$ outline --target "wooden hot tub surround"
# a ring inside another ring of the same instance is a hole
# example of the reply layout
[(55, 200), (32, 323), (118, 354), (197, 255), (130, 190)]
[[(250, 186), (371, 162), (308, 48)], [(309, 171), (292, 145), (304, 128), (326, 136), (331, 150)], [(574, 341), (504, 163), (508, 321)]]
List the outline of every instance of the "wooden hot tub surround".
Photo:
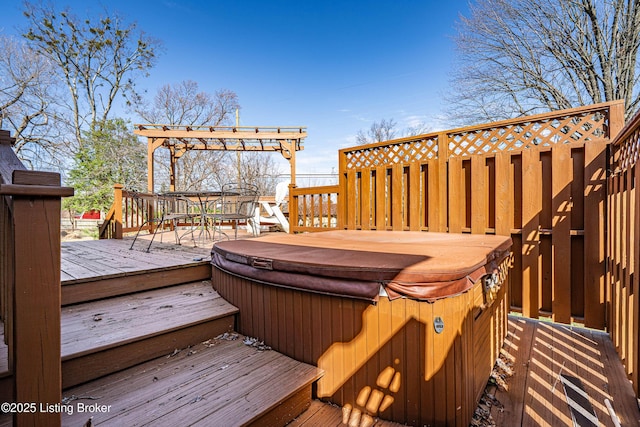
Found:
[[(413, 425), (468, 425), (505, 338), (507, 306), (505, 297), (510, 263), (509, 251), (510, 239), (496, 236), (477, 236), (414, 232), (339, 231), (302, 236), (276, 236), (252, 241), (219, 243), (213, 248), (213, 287), (226, 299), (239, 308), (237, 330), (245, 335), (257, 337), (278, 351), (298, 360), (319, 366), (326, 373), (317, 383), (316, 396), (342, 406), (345, 419), (364, 425), (370, 416)], [(337, 276), (338, 285), (325, 292), (298, 272), (298, 286), (293, 282), (273, 283), (273, 270), (263, 269), (265, 262), (270, 268), (309, 269), (324, 274), (322, 280)], [(427, 295), (417, 299), (419, 282), (430, 288), (426, 278), (437, 278), (445, 292), (439, 296), (430, 289)], [(341, 270), (354, 258), (340, 258), (337, 251), (354, 251), (362, 263), (359, 274), (356, 269)], [(375, 295), (362, 291), (362, 282), (376, 283)], [(249, 272), (255, 258), (261, 266)], [(322, 256), (322, 245), (327, 245), (327, 257)], [(350, 280), (355, 282), (356, 292), (349, 289)], [(381, 281), (370, 280), (374, 276), (385, 276)], [(264, 256), (267, 249), (271, 251), (272, 257)]]

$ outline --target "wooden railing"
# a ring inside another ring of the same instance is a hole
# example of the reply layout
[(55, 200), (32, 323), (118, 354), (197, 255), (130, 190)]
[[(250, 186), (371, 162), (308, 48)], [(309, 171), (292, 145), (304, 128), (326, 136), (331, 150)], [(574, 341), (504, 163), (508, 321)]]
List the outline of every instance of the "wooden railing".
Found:
[(640, 112), (625, 127), (611, 145), (610, 154), (610, 167), (611, 173), (608, 179), (608, 196), (606, 262), (608, 268), (607, 279), (608, 329), (617, 351), (625, 366), (626, 371), (632, 381), (636, 396), (640, 397), (640, 380), (639, 376), (640, 362), (640, 306), (639, 302), (640, 290), (640, 196), (637, 191), (640, 180)]
[(0, 227), (1, 240), (0, 315), (5, 325), (5, 337), (9, 350), (9, 367), (13, 380), (13, 401), (35, 405), (14, 414), (13, 425), (60, 425), (61, 417), (59, 412), (40, 412), (40, 404), (61, 404), (60, 307), (60, 233), (61, 197), (73, 195), (73, 188), (60, 187), (60, 175), (55, 173), (27, 171), (15, 155), (11, 147), (13, 140), (7, 131), (0, 131), (0, 198), (2, 221)]
[(346, 204), (347, 229), (412, 230), (507, 235), (513, 239), (514, 267), (511, 282), (511, 308), (533, 318), (550, 316), (556, 321), (568, 323), (574, 320), (595, 328), (605, 328), (604, 280), (605, 266), (603, 257), (605, 232), (604, 213), (607, 140), (601, 139), (597, 141), (582, 142), (471, 156), (466, 158), (452, 157), (444, 164), (435, 159), (404, 165), (380, 166), (373, 169), (347, 173), (348, 188), (339, 196)]
[(339, 210), (338, 207), (342, 205), (338, 199), (339, 187), (335, 185), (333, 186), (327, 186), (308, 188), (304, 188), (290, 187), (290, 201), (289, 205), (290, 233), (325, 230), (329, 228), (343, 228), (344, 217)]
[(125, 233), (137, 232), (139, 230), (153, 232), (153, 227), (157, 225), (155, 222), (149, 220), (160, 213), (161, 210), (158, 205), (161, 197), (157, 195), (148, 193), (142, 193), (125, 190), (121, 184), (114, 184), (114, 201), (111, 208), (107, 213), (104, 221), (99, 230), (99, 239), (122, 239)]
[[(141, 193), (127, 190), (120, 184), (114, 184), (114, 200), (111, 207), (105, 216), (105, 221), (99, 226), (99, 239), (122, 239), (125, 233), (136, 233), (140, 231), (153, 233), (155, 227), (161, 226), (165, 229), (172, 227), (172, 223), (166, 222), (161, 224), (157, 221), (150, 221), (150, 219), (157, 218), (162, 212), (161, 204), (166, 204), (176, 200), (170, 196), (147, 193)], [(335, 202), (328, 201), (324, 203), (331, 207), (321, 212), (335, 212)], [(274, 203), (276, 199), (272, 196), (260, 197), (259, 201)], [(260, 204), (261, 208), (260, 215), (269, 216)], [(303, 213), (312, 211), (301, 204)], [(230, 222), (224, 225), (236, 226), (236, 222)], [(190, 222), (175, 224), (190, 226)], [(304, 231), (302, 226), (298, 231)], [(305, 197), (301, 197), (302, 204)], [(285, 198), (287, 204), (289, 199)]]
[[(623, 127), (623, 102), (612, 102), (423, 135), (340, 150), (338, 198), (336, 228), (386, 230), (405, 230), (497, 234), (511, 236), (514, 242), (514, 270), (521, 273), (511, 275), (511, 308), (533, 318), (548, 316), (559, 322), (579, 321), (590, 327), (604, 328), (606, 324), (604, 292), (605, 259), (606, 145)], [(292, 194), (303, 194), (310, 200), (326, 192), (324, 187), (293, 190)], [(308, 222), (303, 231), (321, 231), (327, 229)], [(291, 222), (299, 224), (298, 212), (292, 212)]]

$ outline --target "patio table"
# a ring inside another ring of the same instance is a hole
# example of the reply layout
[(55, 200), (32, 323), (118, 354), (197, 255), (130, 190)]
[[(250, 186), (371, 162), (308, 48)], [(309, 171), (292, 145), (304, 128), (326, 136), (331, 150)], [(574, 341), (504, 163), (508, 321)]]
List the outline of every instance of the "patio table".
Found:
[[(201, 191), (174, 191), (162, 193), (159, 196), (170, 200), (174, 199), (177, 204), (181, 201), (185, 203), (186, 209), (186, 213), (190, 215), (193, 214), (197, 217), (199, 216), (199, 221), (198, 228), (200, 228), (199, 239), (204, 239), (204, 237), (208, 231), (207, 224), (208, 220), (207, 207), (212, 200), (221, 196), (222, 192), (220, 191), (214, 191), (205, 190)], [(191, 233), (193, 238), (193, 233), (195, 230), (193, 228), (189, 231), (184, 233), (183, 236), (187, 234)], [(194, 207), (199, 211), (198, 213), (193, 212)]]

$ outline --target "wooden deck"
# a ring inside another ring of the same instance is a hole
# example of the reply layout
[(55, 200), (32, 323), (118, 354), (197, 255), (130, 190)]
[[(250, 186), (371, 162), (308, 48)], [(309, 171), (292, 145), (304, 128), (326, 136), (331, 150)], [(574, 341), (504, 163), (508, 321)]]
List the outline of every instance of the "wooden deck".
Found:
[[(254, 410), (266, 403), (277, 410), (292, 392), (308, 386), (308, 396), (311, 392), (310, 383), (322, 374), (317, 368), (297, 362), (274, 351), (262, 351), (243, 343), (244, 336), (234, 340), (211, 339), (181, 351), (172, 353), (172, 357), (163, 357), (79, 387), (66, 390), (63, 394), (65, 400), (76, 409), (78, 404), (93, 405), (103, 405), (104, 412), (63, 414), (63, 426), (82, 426), (92, 414), (94, 425), (117, 426), (152, 426), (156, 427), (186, 425), (219, 426), (261, 425)], [(287, 404), (295, 410), (299, 402), (294, 401)]]
[(178, 283), (210, 279), (210, 258), (211, 242), (199, 247), (193, 247), (189, 245), (176, 245), (166, 241), (174, 233), (163, 233), (167, 235), (164, 242), (153, 242), (150, 252), (146, 252), (147, 241), (136, 242), (134, 249), (130, 251), (131, 239), (117, 240), (91, 240), (63, 242), (61, 267), (62, 305), (73, 304), (172, 285)]
[[(506, 379), (508, 390), (498, 390), (495, 395), (500, 404), (492, 408), (491, 414), (497, 426), (547, 426), (551, 427), (579, 425), (585, 427), (592, 425), (615, 426), (605, 401), (609, 401), (622, 426), (640, 426), (640, 412), (631, 384), (626, 377), (623, 367), (607, 334), (600, 331), (549, 323), (510, 316), (508, 321), (509, 329), (504, 348), (513, 369), (513, 376)], [(564, 386), (568, 378), (577, 378), (588, 398), (576, 399), (576, 394), (569, 385), (567, 395), (572, 397), (574, 414), (585, 413), (592, 407), (598, 420), (594, 425), (583, 419), (574, 425)]]
[(133, 294), (63, 307), (61, 316), (62, 324), (62, 350), (63, 388), (67, 388), (169, 353), (177, 348), (182, 348), (233, 329), (234, 317), (238, 310), (218, 295), (212, 288), (210, 280), (145, 291)]
[(355, 414), (344, 411), (339, 407), (332, 404), (314, 400), (308, 410), (286, 426), (291, 427), (342, 427), (346, 425), (350, 426), (367, 427), (399, 427), (404, 426), (401, 424), (365, 416), (361, 414)]
[[(583, 406), (593, 408), (599, 425), (614, 426), (605, 399), (609, 401), (622, 426), (640, 424), (640, 412), (631, 386), (606, 332), (542, 322), (511, 316), (509, 320), (509, 331), (504, 349), (514, 373), (505, 380), (509, 389), (496, 391), (496, 399), (501, 403), (490, 411), (498, 426), (573, 426), (570, 408), (565, 395), (566, 378), (578, 378), (590, 404)], [(205, 423), (204, 418), (218, 412), (240, 423), (244, 419), (237, 415), (251, 410), (244, 407), (227, 407), (228, 391), (240, 384), (250, 384), (264, 372), (275, 372), (277, 377), (288, 370), (288, 361), (277, 361), (277, 352), (256, 352), (250, 347), (240, 346), (241, 357), (258, 362), (258, 358), (267, 357), (245, 372), (231, 370), (231, 365), (217, 351), (241, 345), (237, 342), (210, 342), (187, 349), (183, 348), (173, 357), (162, 357), (91, 382), (64, 390), (64, 396), (75, 404), (111, 402), (111, 412), (94, 415), (95, 425), (123, 425), (122, 420), (136, 420), (139, 424), (170, 425), (177, 419), (182, 423)], [(98, 241), (64, 242), (62, 252), (63, 286), (83, 285), (98, 277), (114, 278), (146, 277), (146, 281), (134, 282), (129, 286), (144, 288), (152, 272), (160, 272), (165, 262), (169, 271), (181, 272), (194, 266), (209, 268), (209, 247), (201, 248), (154, 243), (150, 254), (140, 250), (129, 251), (130, 240), (118, 241)], [(208, 292), (200, 292), (197, 284), (175, 286), (167, 285), (158, 290), (144, 290), (146, 296), (141, 298), (135, 294), (110, 299), (127, 301), (129, 313), (141, 320), (116, 319), (110, 309), (99, 306), (105, 302), (77, 303), (63, 307), (64, 317), (63, 354), (86, 351), (80, 341), (81, 330), (111, 329), (113, 333), (105, 334), (115, 336), (128, 324), (135, 324), (142, 331), (150, 321), (147, 314), (161, 314), (187, 322), (193, 312), (207, 310), (214, 299)], [(343, 409), (315, 401), (308, 411), (298, 417), (290, 426), (343, 426)], [(248, 400), (295, 385), (270, 379), (249, 388)], [(64, 415), (64, 425), (82, 425), (87, 417), (76, 412), (71, 416)], [(219, 395), (209, 394), (202, 387), (219, 384)], [(398, 425), (374, 419), (374, 426), (384, 427)], [(0, 416), (0, 425), (11, 425), (7, 416)], [(6, 357), (0, 348), (0, 357), (6, 362)], [(103, 341), (102, 333), (92, 335)], [(352, 425), (364, 426), (362, 419)], [(202, 309), (191, 309), (191, 302)], [(243, 397), (236, 402), (246, 402)]]

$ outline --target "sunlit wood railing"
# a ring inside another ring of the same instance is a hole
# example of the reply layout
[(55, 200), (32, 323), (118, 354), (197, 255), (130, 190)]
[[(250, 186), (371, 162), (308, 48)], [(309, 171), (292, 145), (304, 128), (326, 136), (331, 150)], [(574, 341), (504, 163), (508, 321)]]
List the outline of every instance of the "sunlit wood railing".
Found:
[(610, 155), (610, 167), (611, 173), (608, 179), (607, 243), (606, 247), (607, 281), (608, 329), (613, 342), (629, 377), (632, 381), (636, 396), (640, 397), (640, 380), (639, 376), (640, 362), (640, 306), (639, 302), (640, 290), (640, 200), (637, 187), (640, 182), (640, 112), (630, 121), (611, 144)]
[(338, 199), (339, 187), (335, 185), (333, 186), (328, 186), (305, 188), (290, 187), (290, 200), (289, 207), (290, 231), (294, 233), (299, 232), (326, 230), (330, 228), (342, 228), (344, 217), (339, 210), (340, 203)]
[(155, 194), (135, 192), (124, 189), (121, 184), (114, 184), (114, 201), (111, 207), (105, 216), (105, 220), (101, 225), (99, 229), (99, 239), (122, 239), (124, 234), (141, 231), (153, 232), (153, 227), (157, 226), (156, 222), (149, 220), (162, 213), (159, 204), (162, 200), (162, 197)]
[(9, 367), (14, 391), (10, 397), (12, 401), (39, 406), (27, 408), (14, 414), (13, 425), (60, 425), (61, 413), (40, 411), (40, 404), (60, 404), (61, 400), (60, 271), (60, 233), (61, 197), (73, 195), (73, 188), (60, 187), (60, 175), (56, 173), (27, 171), (10, 148), (13, 141), (8, 131), (0, 131), (0, 210), (2, 218), (0, 229), (0, 314), (5, 326), (5, 339), (9, 349)]
[[(162, 227), (166, 230), (174, 226), (190, 226), (192, 222), (166, 222), (152, 221), (162, 216), (163, 206), (175, 208), (183, 202), (176, 202), (176, 197), (166, 194), (141, 193), (124, 189), (121, 184), (114, 184), (114, 199), (112, 205), (106, 214), (104, 222), (99, 226), (99, 239), (122, 239), (125, 234), (130, 233), (144, 232), (153, 233), (156, 227)], [(275, 204), (274, 196), (260, 197), (259, 201), (267, 201)], [(232, 221), (223, 225), (237, 226), (236, 222)], [(261, 208), (260, 215), (269, 216), (266, 212)], [(197, 202), (198, 198), (194, 196), (192, 201)], [(286, 203), (289, 198), (285, 198)]]
[[(610, 102), (590, 106), (410, 137), (339, 150), (339, 180), (334, 228), (374, 230), (408, 230), (509, 235), (514, 241), (514, 270), (520, 273), (511, 275), (510, 307), (530, 317), (550, 317), (561, 322), (577, 321), (594, 328), (605, 328), (604, 262), (607, 144), (624, 125), (623, 102)], [(322, 231), (328, 229), (311, 222), (300, 221), (300, 210), (291, 214), (291, 223), (305, 223), (305, 228), (293, 231)], [(327, 191), (324, 187), (294, 189), (293, 194), (304, 194), (308, 201)]]

